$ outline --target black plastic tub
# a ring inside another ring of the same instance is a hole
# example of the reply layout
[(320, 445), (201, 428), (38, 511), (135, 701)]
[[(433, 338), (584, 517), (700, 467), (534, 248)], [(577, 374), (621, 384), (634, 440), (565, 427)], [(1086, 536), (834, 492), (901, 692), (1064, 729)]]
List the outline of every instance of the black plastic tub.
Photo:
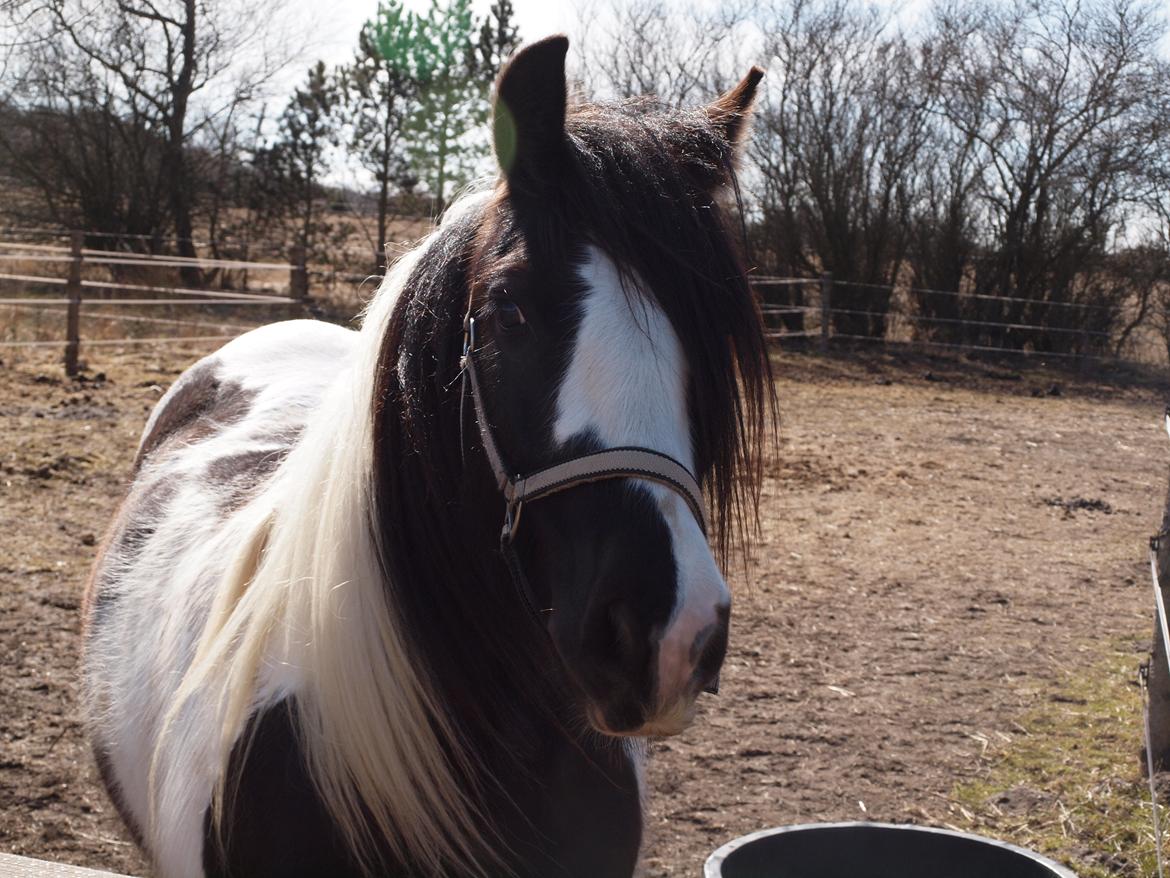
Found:
[(766, 830), (736, 839), (717, 850), (706, 862), (703, 878), (1077, 878), (1071, 871), (1032, 852), (1005, 843), (965, 833), (907, 825), (855, 822), (847, 823), (799, 825)]

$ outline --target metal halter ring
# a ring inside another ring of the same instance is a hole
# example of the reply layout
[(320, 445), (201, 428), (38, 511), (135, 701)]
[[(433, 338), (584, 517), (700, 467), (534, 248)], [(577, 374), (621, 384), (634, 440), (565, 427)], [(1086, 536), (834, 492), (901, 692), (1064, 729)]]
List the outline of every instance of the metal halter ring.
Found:
[(523, 508), (523, 500), (516, 500), (507, 504), (505, 512), (505, 517), (503, 527), (501, 534), (501, 540), (505, 539), (510, 543), (514, 538), (515, 534), (518, 529)]

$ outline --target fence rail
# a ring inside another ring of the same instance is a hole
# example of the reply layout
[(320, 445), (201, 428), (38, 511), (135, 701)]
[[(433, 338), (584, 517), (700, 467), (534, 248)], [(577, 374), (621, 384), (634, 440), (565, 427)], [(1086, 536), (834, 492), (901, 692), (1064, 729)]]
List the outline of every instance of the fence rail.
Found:
[[(0, 241), (0, 293), (8, 283), (59, 288), (63, 296), (34, 297), (26, 295), (0, 297), (0, 306), (21, 309), (35, 307), (65, 316), (65, 338), (57, 340), (0, 340), (0, 347), (63, 347), (66, 373), (76, 375), (82, 338), (82, 318), (132, 324), (199, 328), (250, 329), (263, 323), (228, 323), (119, 313), (122, 308), (164, 308), (194, 306), (279, 308), (281, 318), (309, 310), (309, 267), (303, 250), (295, 249), (290, 263), (229, 259), (196, 258), (105, 250), (85, 247), (86, 238), (102, 238), (91, 233), (69, 232), (69, 246), (18, 241)], [(1093, 303), (1039, 301), (1017, 297), (838, 280), (826, 273), (816, 277), (752, 276), (749, 281), (761, 298), (766, 337), (773, 342), (815, 343), (826, 352), (835, 341), (911, 345), (925, 348), (1083, 360), (1108, 360), (1117, 358), (1098, 353), (1112, 337), (1109, 331), (1064, 325), (1041, 325), (1015, 319), (1000, 320), (914, 312), (923, 297), (951, 297), (966, 302), (984, 301), (1041, 308), (1092, 310), (1107, 307)], [(228, 271), (250, 271), (283, 273), (280, 289), (238, 290), (126, 280), (125, 274), (136, 269)], [(235, 336), (190, 335), (165, 338), (86, 339), (86, 345), (131, 344), (224, 340)], [(65, 267), (65, 276), (2, 271), (10, 263)], [(841, 290), (872, 291), (882, 297), (873, 310), (866, 310), (867, 301), (853, 293), (843, 307)], [(848, 330), (848, 319), (880, 321), (877, 335)], [(984, 342), (1013, 332), (1027, 337), (1022, 345), (1006, 346)], [(988, 332), (957, 341), (949, 328), (971, 327)], [(1036, 349), (1037, 340), (1054, 338), (1056, 350)], [(107, 277), (82, 277), (87, 267), (95, 268)], [(363, 281), (373, 276), (354, 274)]]
[[(282, 306), (285, 316), (310, 310), (308, 272), (302, 248), (295, 248), (291, 263), (184, 257), (111, 251), (84, 247), (85, 237), (100, 237), (91, 233), (71, 232), (68, 247), (19, 241), (0, 241), (0, 264), (65, 265), (65, 276), (0, 272), (0, 282), (16, 282), (28, 286), (64, 287), (64, 297), (38, 298), (23, 296), (0, 298), (0, 305), (22, 310), (37, 305), (41, 311), (65, 314), (65, 338), (58, 340), (0, 340), (0, 348), (62, 347), (66, 374), (76, 376), (79, 368), (82, 308), (84, 301), (101, 306), (102, 311), (86, 313), (85, 318), (165, 326), (213, 327), (246, 330), (262, 324), (238, 324), (118, 314), (117, 309), (131, 307), (215, 306), (219, 307)], [(87, 265), (114, 271), (130, 269), (197, 269), (201, 271), (273, 271), (287, 273), (284, 294), (147, 283), (130, 283), (117, 279), (82, 278)], [(86, 345), (174, 343), (229, 339), (235, 336), (226, 334), (214, 336), (178, 336), (153, 338), (87, 339)], [(152, 298), (117, 296), (124, 292), (153, 294)], [(103, 291), (107, 296), (85, 298), (86, 291)]]
[[(1070, 309), (1087, 313), (1109, 308), (1098, 303), (1051, 301), (978, 293), (836, 280), (828, 273), (818, 277), (804, 278), (757, 276), (749, 280), (760, 296), (767, 337), (772, 341), (819, 339), (820, 350), (828, 350), (833, 341), (871, 343), (1085, 361), (1113, 361), (1121, 358), (1116, 351), (1104, 352), (1117, 337), (1113, 332), (1081, 326), (1044, 325), (1015, 319), (1001, 320), (914, 313), (919, 297), (951, 297), (966, 302), (990, 301), (1001, 304), (1025, 305), (1045, 313), (1042, 309)], [(974, 328), (995, 341), (997, 336), (1014, 334), (1025, 343), (1010, 345), (990, 344), (986, 338), (955, 340), (954, 336), (930, 337), (929, 330), (936, 328)], [(843, 307), (834, 293), (842, 287), (884, 295), (872, 310), (866, 310), (865, 302), (851, 296), (850, 307)], [(880, 323), (876, 335), (841, 330), (839, 318), (869, 319)], [(1046, 339), (1055, 340), (1051, 347), (1036, 345)]]

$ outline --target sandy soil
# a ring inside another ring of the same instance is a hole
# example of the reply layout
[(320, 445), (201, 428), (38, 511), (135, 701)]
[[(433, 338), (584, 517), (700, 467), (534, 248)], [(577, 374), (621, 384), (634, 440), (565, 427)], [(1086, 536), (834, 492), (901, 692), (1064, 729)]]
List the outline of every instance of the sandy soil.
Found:
[[(952, 788), (984, 768), (984, 751), (1017, 735), (1016, 719), (1049, 695), (1064, 674), (1091, 667), (1101, 650), (1148, 628), (1143, 538), (1157, 527), (1168, 456), (1160, 421), (1164, 389), (929, 359), (867, 354), (826, 358), (785, 354), (778, 360), (784, 420), (778, 458), (770, 468), (762, 510), (763, 531), (749, 575), (738, 577), (732, 639), (720, 696), (705, 701), (699, 721), (687, 734), (652, 745), (647, 876), (699, 876), (704, 856), (731, 837), (768, 826), (819, 820), (872, 819), (945, 823), (953, 819)], [(65, 383), (52, 360), (21, 354), (0, 369), (0, 850), (138, 874), (147, 866), (126, 839), (98, 782), (78, 723), (76, 678), (79, 594), (95, 545), (123, 490), (136, 440), (147, 412), (197, 348), (161, 352), (102, 350), (90, 357), (89, 381)]]

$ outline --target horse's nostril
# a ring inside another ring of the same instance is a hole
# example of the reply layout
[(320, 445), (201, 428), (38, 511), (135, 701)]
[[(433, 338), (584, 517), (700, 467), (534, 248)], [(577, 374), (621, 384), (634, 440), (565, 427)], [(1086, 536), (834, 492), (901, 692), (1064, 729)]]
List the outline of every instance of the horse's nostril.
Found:
[(726, 651), (728, 636), (728, 629), (725, 621), (721, 621), (706, 627), (699, 632), (691, 650), (692, 659), (695, 663), (694, 680), (701, 691), (717, 694), (720, 670)]

